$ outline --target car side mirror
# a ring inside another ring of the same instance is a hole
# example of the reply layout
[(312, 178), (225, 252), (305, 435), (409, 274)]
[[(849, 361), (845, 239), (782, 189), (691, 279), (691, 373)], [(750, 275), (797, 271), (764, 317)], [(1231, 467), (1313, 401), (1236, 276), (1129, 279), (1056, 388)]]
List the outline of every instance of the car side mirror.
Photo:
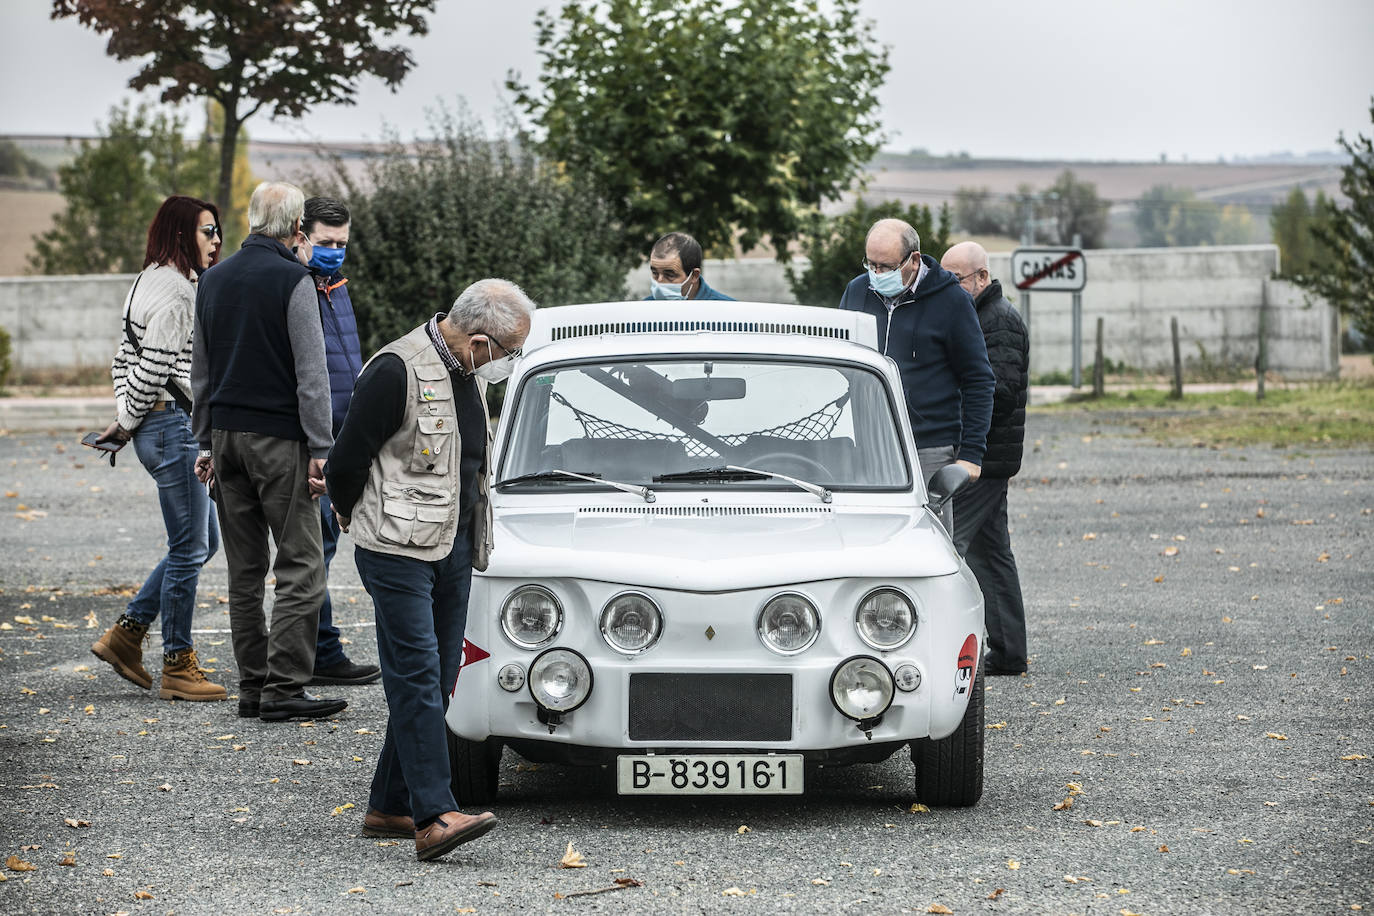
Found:
[(967, 469), (957, 464), (950, 464), (938, 470), (931, 478), (928, 485), (928, 507), (938, 515), (945, 503), (957, 493), (971, 479)]

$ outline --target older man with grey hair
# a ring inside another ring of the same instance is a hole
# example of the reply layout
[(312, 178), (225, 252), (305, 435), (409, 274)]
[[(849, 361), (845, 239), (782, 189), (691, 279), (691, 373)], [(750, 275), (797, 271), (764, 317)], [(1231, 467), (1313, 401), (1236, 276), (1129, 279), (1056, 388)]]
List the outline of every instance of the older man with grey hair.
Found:
[[(194, 404), (191, 427), (200, 447), (196, 475), (213, 487), (229, 573), (229, 610), (234, 652), (239, 672), (239, 715), (273, 721), (330, 716), (347, 706), (342, 699), (319, 699), (303, 691), (313, 673), (318, 615), (325, 587), (321, 531), (313, 498), (324, 492), (323, 464), (332, 443), (329, 384), (321, 322), (313, 280), (291, 249), (301, 242), (303, 191), (287, 183), (265, 182), (256, 187), (248, 207), (250, 231), (240, 250), (201, 276), (196, 297), (191, 373)], [(274, 602), (269, 630), (263, 605), (264, 583), (269, 567), (269, 531), (276, 545)]]
[(352, 535), (358, 572), (374, 603), (379, 657), (389, 712), (386, 736), (372, 782), (362, 833), (369, 836), (414, 836), (419, 859), (434, 859), (490, 830), (497, 822), (490, 812), (472, 815), (459, 812), (451, 789), (445, 708), (460, 667), (472, 569), (484, 570), (492, 542), (487, 486), (489, 441), (484, 389), (508, 376), (529, 331), (534, 304), (510, 281), (484, 278), (463, 290), (450, 309), (378, 351), (360, 373), (348, 413), (325, 468), (329, 493), (340, 527)]

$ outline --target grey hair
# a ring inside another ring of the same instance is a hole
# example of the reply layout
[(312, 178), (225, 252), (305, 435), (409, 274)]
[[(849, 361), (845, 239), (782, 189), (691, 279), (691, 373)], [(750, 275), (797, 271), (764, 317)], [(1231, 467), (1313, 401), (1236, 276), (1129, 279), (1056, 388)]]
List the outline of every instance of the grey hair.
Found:
[(532, 314), (536, 306), (516, 284), (504, 279), (486, 278), (472, 283), (457, 296), (446, 318), (449, 322), (465, 333), (487, 333), (502, 337), (513, 334)]
[(919, 234), (915, 228), (908, 224), (906, 225), (901, 234), (901, 239), (903, 247), (904, 257), (908, 256), (912, 253), (920, 250), (920, 239)]
[(250, 232), (276, 239), (285, 239), (293, 233), (299, 220), (303, 217), (305, 197), (301, 189), (289, 183), (264, 181), (256, 187), (251, 197), (248, 208), (248, 217)]

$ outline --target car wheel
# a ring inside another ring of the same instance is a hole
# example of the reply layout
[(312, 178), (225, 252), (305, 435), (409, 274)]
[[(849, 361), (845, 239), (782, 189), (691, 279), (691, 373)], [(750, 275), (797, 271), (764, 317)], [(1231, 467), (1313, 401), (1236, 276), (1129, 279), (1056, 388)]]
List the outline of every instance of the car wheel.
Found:
[(499, 781), (499, 766), (503, 749), (501, 742), (493, 738), (482, 741), (471, 741), (449, 733), (448, 738), (452, 791), (460, 807), (484, 807), (493, 804), (497, 798)]
[(915, 793), (918, 801), (932, 806), (972, 806), (979, 801), (983, 788), (984, 750), (984, 690), (979, 676), (972, 685), (970, 698), (963, 718), (954, 733), (938, 741), (927, 738), (911, 742), (911, 755), (915, 769)]

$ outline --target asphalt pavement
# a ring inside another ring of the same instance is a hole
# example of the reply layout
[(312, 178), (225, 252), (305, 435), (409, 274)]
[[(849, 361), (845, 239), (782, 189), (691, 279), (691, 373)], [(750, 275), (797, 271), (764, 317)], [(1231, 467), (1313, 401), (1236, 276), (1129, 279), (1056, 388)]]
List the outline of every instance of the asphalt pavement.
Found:
[[(166, 703), (122, 680), (88, 650), (161, 555), (162, 530), (152, 481), (134, 459), (105, 466), (68, 431), (0, 434), (0, 859), (0, 911), (11, 913), (786, 912), (1093, 914), (1332, 913), (1374, 908), (1374, 513), (1374, 459), (1368, 451), (1172, 448), (1135, 435), (1127, 417), (1031, 414), (1026, 468), (1012, 486), (1011, 511), (1029, 617), (1030, 676), (988, 679), (986, 791), (977, 807), (912, 812), (910, 759), (820, 771), (803, 799), (622, 799), (596, 774), (504, 757), (498, 830), (436, 863), (417, 863), (411, 842), (362, 838), (359, 827), (386, 718), (382, 686), (325, 690), (349, 698), (350, 708), (329, 722), (273, 724), (235, 718), (235, 704)], [(222, 554), (202, 574), (195, 638), (202, 659), (222, 683), (233, 684)], [(336, 613), (356, 660), (376, 660), (370, 613), (345, 541), (332, 577)], [(557, 867), (570, 842), (588, 867)]]

